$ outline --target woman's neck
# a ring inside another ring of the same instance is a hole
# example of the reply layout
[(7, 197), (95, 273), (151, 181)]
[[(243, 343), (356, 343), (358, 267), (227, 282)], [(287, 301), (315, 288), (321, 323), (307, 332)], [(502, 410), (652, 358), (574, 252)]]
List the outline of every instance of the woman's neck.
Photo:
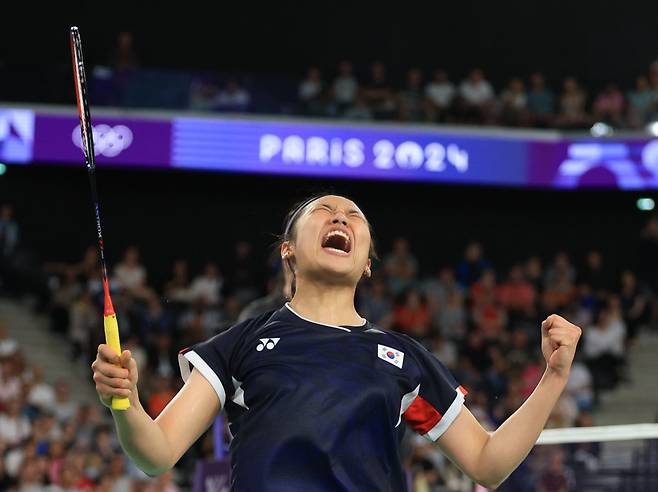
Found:
[(356, 311), (354, 304), (355, 286), (331, 285), (297, 277), (296, 292), (289, 304), (291, 308), (301, 316), (315, 322), (339, 326), (358, 326), (363, 324), (364, 320)]

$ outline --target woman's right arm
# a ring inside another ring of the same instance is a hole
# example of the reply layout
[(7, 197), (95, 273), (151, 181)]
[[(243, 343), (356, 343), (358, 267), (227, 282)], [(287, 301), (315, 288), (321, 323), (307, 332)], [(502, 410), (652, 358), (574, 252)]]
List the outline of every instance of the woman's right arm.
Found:
[(220, 402), (216, 393), (208, 381), (195, 368), (183, 387), (154, 421), (141, 406), (137, 390), (138, 373), (136, 364), (129, 351), (124, 351), (119, 358), (108, 345), (103, 344), (99, 346), (97, 357), (92, 366), (96, 388), (102, 403), (110, 409), (112, 396), (128, 396), (131, 405), (126, 411), (112, 410), (120, 443), (125, 452), (142, 471), (152, 477), (172, 468), (189, 448), (211, 424), (220, 409)]

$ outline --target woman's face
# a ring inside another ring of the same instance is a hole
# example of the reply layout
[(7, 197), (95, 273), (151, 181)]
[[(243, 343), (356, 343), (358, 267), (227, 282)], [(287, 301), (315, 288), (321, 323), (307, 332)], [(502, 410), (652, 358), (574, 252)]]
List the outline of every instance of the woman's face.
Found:
[(281, 248), (281, 256), (293, 260), (296, 276), (330, 283), (355, 285), (370, 265), (369, 255), (371, 240), (369, 225), (363, 213), (352, 201), (340, 196), (326, 195), (308, 204), (300, 214), (294, 225), (293, 240), (284, 242)]

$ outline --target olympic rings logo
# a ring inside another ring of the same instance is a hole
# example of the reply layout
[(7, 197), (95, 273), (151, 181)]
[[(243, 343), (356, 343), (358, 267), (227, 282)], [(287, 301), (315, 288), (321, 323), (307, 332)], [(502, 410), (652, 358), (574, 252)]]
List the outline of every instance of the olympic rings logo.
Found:
[[(133, 133), (127, 126), (123, 125), (110, 126), (105, 124), (101, 124), (92, 127), (93, 130), (94, 153), (96, 156), (101, 155), (107, 157), (115, 157), (130, 146), (133, 140)], [(78, 125), (73, 129), (72, 136), (73, 144), (78, 148), (83, 149), (80, 125)]]

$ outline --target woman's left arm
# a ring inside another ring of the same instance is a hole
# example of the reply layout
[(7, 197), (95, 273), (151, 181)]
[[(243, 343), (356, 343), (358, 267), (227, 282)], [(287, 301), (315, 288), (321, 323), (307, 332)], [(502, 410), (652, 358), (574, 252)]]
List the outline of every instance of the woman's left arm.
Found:
[(543, 428), (553, 408), (566, 385), (578, 341), (581, 335), (581, 329), (557, 315), (551, 315), (542, 324), (542, 352), (548, 365), (543, 376), (535, 390), (519, 409), (513, 414), (494, 432), (487, 432), (479, 423), (467, 408), (463, 408), (459, 415), (437, 441), (443, 452), (473, 480), (489, 488), (496, 488), (508, 477), (530, 452)]

